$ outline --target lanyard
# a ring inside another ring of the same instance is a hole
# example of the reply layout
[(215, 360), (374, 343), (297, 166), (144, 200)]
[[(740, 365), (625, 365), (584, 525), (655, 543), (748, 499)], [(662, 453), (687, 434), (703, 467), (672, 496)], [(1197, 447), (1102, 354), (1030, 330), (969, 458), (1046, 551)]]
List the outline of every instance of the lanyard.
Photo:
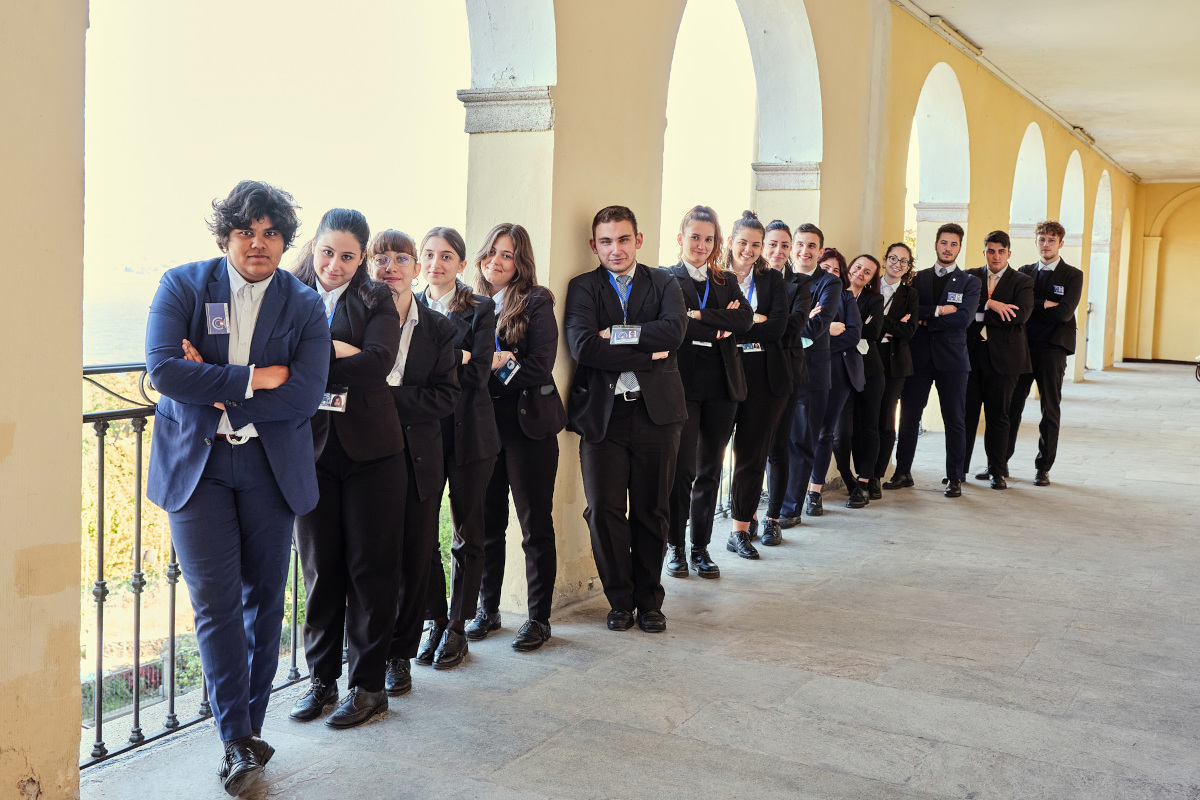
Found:
[(628, 283), (623, 293), (613, 273), (609, 271), (608, 276), (610, 283), (618, 295), (623, 313), (623, 323), (627, 323), (627, 306), (628, 300), (632, 287), (632, 278)]
[(495, 348), (497, 352), (501, 351), (501, 348), (498, 337), (498, 332), (494, 331)]
[(705, 292), (702, 299), (700, 297), (698, 289), (696, 291), (697, 297), (699, 301), (701, 310), (705, 308), (707, 303), (711, 287), (711, 280), (706, 278), (705, 285)]
[(750, 281), (749, 290), (747, 294), (747, 300), (752, 310), (756, 309), (754, 304), (755, 288), (755, 280), (753, 270), (750, 275)]
[(334, 305), (329, 314), (327, 318), (327, 322), (331, 327), (333, 317), (336, 312), (337, 306), (337, 302), (336, 299)]

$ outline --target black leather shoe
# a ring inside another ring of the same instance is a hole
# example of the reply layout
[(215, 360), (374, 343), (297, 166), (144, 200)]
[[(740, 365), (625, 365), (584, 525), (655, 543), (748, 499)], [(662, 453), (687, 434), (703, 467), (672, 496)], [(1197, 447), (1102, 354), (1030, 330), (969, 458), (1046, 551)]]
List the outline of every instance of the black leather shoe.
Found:
[(752, 518), (749, 522), (749, 527), (747, 533), (748, 537), (751, 542), (755, 541), (758, 537), (759, 522), (757, 518)]
[(389, 695), (394, 696), (403, 695), (411, 690), (412, 685), (409, 659), (388, 659), (385, 666), (385, 692)]
[(644, 611), (639, 611), (637, 618), (639, 628), (644, 632), (651, 633), (658, 633), (665, 632), (666, 628), (666, 618), (660, 610), (655, 609)]
[(808, 491), (806, 498), (806, 502), (805, 513), (809, 516), (823, 516), (823, 507), (821, 494), (813, 491)]
[(388, 695), (383, 691), (372, 692), (363, 690), (359, 687), (351, 687), (345, 698), (334, 713), (326, 721), (326, 725), (335, 728), (347, 728), (356, 726), (365, 722), (377, 713), (388, 710)]
[(747, 532), (736, 531), (731, 534), (727, 543), (727, 550), (733, 552), (740, 557), (747, 559), (755, 560), (760, 558), (758, 551), (751, 543)]
[(975, 479), (980, 481), (987, 480), (992, 476), (988, 470), (984, 470), (979, 472), (975, 475)]
[(720, 577), (720, 568), (712, 561), (706, 548), (700, 549), (692, 549), (690, 553), (690, 559), (692, 566), (694, 566), (698, 575), (702, 578), (707, 578), (711, 579)]
[(788, 529), (802, 525), (802, 516), (798, 514), (795, 516), (781, 516), (778, 521), (778, 524), (781, 529)]
[(893, 490), (911, 487), (915, 485), (912, 477), (910, 473), (894, 473), (891, 479), (882, 484), (882, 489), (887, 490)]
[(611, 610), (607, 617), (607, 625), (610, 630), (617, 631), (625, 631), (631, 629), (634, 624), (634, 617), (632, 612), (621, 610)]
[(1036, 486), (1047, 486), (1051, 485), (1048, 473), (1042, 470), (1037, 470), (1033, 484)]
[(501, 616), (498, 610), (489, 612), (480, 604), (475, 617), (465, 625), (465, 636), (470, 640), (481, 640), (486, 638), (489, 633), (501, 627)]
[(434, 655), (432, 665), (439, 670), (454, 668), (460, 664), (468, 651), (468, 641), (464, 633), (447, 627), (442, 636)]
[(870, 478), (867, 483), (867, 492), (870, 500), (878, 500), (882, 499), (881, 485), (878, 478)]
[(668, 559), (665, 565), (667, 574), (672, 577), (688, 577), (689, 570), (683, 547), (668, 545)]
[(1005, 478), (1001, 474), (998, 474), (990, 476), (990, 488), (998, 490), (1005, 490), (1007, 486)]
[(778, 522), (768, 519), (764, 526), (761, 541), (762, 545), (767, 546), (776, 546), (782, 543), (782, 538)]
[[(275, 752), (274, 748), (255, 734), (249, 737), (248, 746), (254, 754), (261, 766), (265, 767)], [(228, 757), (223, 757), (218, 772), (218, 777), (224, 781), (230, 775), (231, 765)], [(226, 754), (230, 752), (227, 747)]]
[(869, 500), (860, 485), (853, 488), (846, 503), (847, 507), (853, 509), (859, 509), (863, 508), (869, 504)]
[(960, 480), (952, 478), (947, 478), (947, 487), (944, 491), (944, 496), (949, 497), (961, 497), (961, 484)]
[(308, 721), (317, 718), (326, 706), (336, 704), (338, 697), (336, 682), (326, 685), (317, 679), (313, 679), (307, 691), (296, 701), (289, 715), (293, 719), (300, 721)]
[(513, 649), (521, 651), (531, 651), (540, 648), (551, 636), (551, 625), (529, 618), (519, 631), (512, 644)]
[(226, 792), (232, 796), (238, 796), (258, 780), (262, 773), (264, 765), (258, 757), (252, 744), (253, 738), (248, 736), (226, 743), (222, 764), (217, 772), (224, 772), (223, 785)]
[(427, 621), (424, 627), (424, 633), (415, 659), (416, 663), (427, 666), (432, 664), (439, 644), (445, 631), (446, 627), (433, 621)]

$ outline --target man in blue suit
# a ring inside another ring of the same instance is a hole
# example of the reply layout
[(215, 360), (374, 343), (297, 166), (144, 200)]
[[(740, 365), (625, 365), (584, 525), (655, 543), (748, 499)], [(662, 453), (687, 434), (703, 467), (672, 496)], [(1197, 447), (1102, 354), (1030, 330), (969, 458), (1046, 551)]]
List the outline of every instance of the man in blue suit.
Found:
[(228, 793), (235, 796), (255, 781), (275, 750), (259, 737), (277, 665), (290, 543), (295, 515), (312, 510), (318, 497), (310, 423), (326, 388), (331, 336), (318, 294), (277, 266), (300, 226), (291, 195), (262, 182), (243, 181), (223, 200), (214, 201), (210, 227), (226, 256), (179, 266), (165, 273), (150, 309), (146, 339), (146, 362), (151, 381), (161, 394), (154, 422), (147, 497), (169, 513), (172, 538), (194, 609), (197, 638), (214, 717), (226, 751), (218, 772)]
[(979, 304), (981, 285), (977, 278), (961, 270), (956, 263), (964, 232), (958, 224), (950, 223), (939, 227), (936, 237), (937, 265), (915, 274), (912, 285), (919, 299), (918, 328), (910, 343), (914, 372), (906, 381), (901, 396), (896, 466), (892, 479), (882, 485), (886, 490), (912, 487), (911, 466), (916, 448), (919, 426), (932, 387), (936, 383), (945, 431), (946, 464), (945, 497), (961, 497), (961, 482), (965, 477), (965, 412), (967, 383), (971, 368), (968, 354), (966, 333)]

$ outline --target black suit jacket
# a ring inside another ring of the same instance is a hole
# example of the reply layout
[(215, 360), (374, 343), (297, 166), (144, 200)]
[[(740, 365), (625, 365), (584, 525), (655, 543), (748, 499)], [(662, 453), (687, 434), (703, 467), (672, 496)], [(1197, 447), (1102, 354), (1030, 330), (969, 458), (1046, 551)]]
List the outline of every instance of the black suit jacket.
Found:
[(843, 290), (840, 278), (818, 268), (809, 277), (811, 281), (812, 304), (821, 304), (821, 311), (817, 316), (807, 320), (802, 335), (812, 341), (806, 352), (809, 388), (820, 390), (831, 388), (831, 362), (829, 325), (833, 321), (840, 302), (840, 295)]
[[(981, 350), (986, 348), (992, 368), (1002, 374), (1017, 375), (1030, 372), (1032, 368), (1025, 331), (1025, 324), (1032, 310), (1034, 285), (1032, 278), (1013, 269), (1006, 269), (996, 286), (991, 298), (1002, 303), (1017, 305), (1020, 309), (1012, 320), (1005, 322), (998, 313), (987, 309), (988, 267), (980, 267), (967, 271), (980, 281), (982, 287), (978, 313), (984, 313), (984, 321), (973, 321), (968, 329), (968, 352), (974, 369)], [(981, 337), (986, 326), (987, 340)]]
[[(455, 462), (461, 465), (491, 457), (499, 452), (501, 445), (488, 385), (491, 374), (492, 357), (495, 350), (495, 305), (491, 299), (481, 295), (473, 295), (475, 306), (462, 312), (450, 312), (446, 317), (455, 329), (453, 352), (461, 393), (454, 409), (453, 417), (445, 420), (443, 431), (451, 428)], [(463, 351), (471, 353), (470, 362), (462, 364)], [(417, 296), (427, 306), (429, 301), (425, 292)]]
[(529, 438), (537, 440), (556, 435), (566, 426), (566, 413), (552, 373), (557, 355), (559, 331), (553, 308), (553, 296), (546, 288), (535, 285), (530, 291), (527, 309), (528, 323), (524, 336), (518, 341), (509, 341), (503, 333), (498, 336), (501, 350), (512, 351), (521, 368), (506, 385), (492, 376), (490, 383), (490, 390), (494, 398), (517, 398), (518, 419), (522, 432)]
[(806, 353), (802, 340), (807, 325), (812, 302), (811, 283), (811, 276), (790, 272), (784, 274), (784, 281), (787, 293), (789, 309), (789, 316), (784, 338), (784, 345), (790, 356), (790, 366), (793, 391), (808, 383), (808, 373)]
[(857, 304), (862, 325), (859, 341), (866, 341), (867, 351), (862, 357), (864, 377), (869, 378), (884, 372), (883, 361), (877, 344), (882, 332), (884, 320), (883, 307), (884, 302), (881, 294), (868, 291), (864, 289), (857, 298)]
[(453, 412), (460, 393), (453, 346), (457, 330), (446, 318), (432, 311), (414, 298), (419, 319), (413, 331), (405, 365), (402, 385), (390, 388), (396, 414), (402, 425), (412, 467), (415, 472), (419, 499), (424, 501), (442, 490), (444, 471), (441, 419)]
[[(1061, 260), (1043, 289), (1039, 289), (1037, 277), (1038, 263), (1022, 266), (1019, 271), (1035, 281), (1034, 307), (1026, 326), (1026, 333), (1031, 346), (1058, 346), (1070, 353), (1075, 353), (1077, 324), (1075, 314), (1082, 296), (1083, 272)], [(1051, 300), (1060, 304), (1052, 308), (1045, 308), (1045, 300)]]
[[(925, 370), (970, 372), (970, 363), (966, 346), (966, 330), (972, 321), (979, 302), (980, 288), (979, 281), (956, 266), (950, 273), (946, 283), (940, 294), (936, 292), (935, 268), (931, 267), (917, 272), (911, 285), (919, 297), (919, 317), (923, 323), (911, 341), (914, 369)], [(957, 309), (952, 313), (942, 316), (936, 314), (937, 306), (952, 305)]]
[(314, 455), (319, 460), (327, 443), (330, 426), (334, 427), (343, 450), (354, 461), (365, 461), (386, 457), (404, 451), (404, 441), (399, 421), (393, 409), (386, 379), (394, 364), (399, 343), (399, 319), (389, 291), (381, 285), (376, 293), (374, 309), (369, 309), (360, 297), (359, 287), (365, 280), (365, 267), (360, 269), (337, 301), (330, 327), (332, 338), (358, 347), (362, 352), (345, 358), (337, 359), (330, 344), (328, 387), (348, 391), (345, 412), (317, 411), (312, 420)]
[[(628, 303), (628, 323), (641, 325), (640, 341), (634, 345), (614, 345), (599, 336), (599, 332), (624, 321), (620, 301), (603, 266), (577, 276), (569, 282), (564, 323), (570, 352), (577, 363), (568, 400), (568, 428), (592, 443), (604, 440), (612, 409), (616, 384), (621, 372), (630, 371), (636, 373), (649, 417), (655, 424), (664, 425), (682, 422), (687, 418), (686, 402), (676, 353), (684, 338), (687, 322), (685, 301), (677, 279), (670, 271), (650, 268), (639, 263), (635, 267)], [(652, 360), (652, 353), (663, 351), (670, 353), (666, 359)]]
[[(919, 314), (919, 298), (915, 289), (910, 285), (900, 284), (896, 289), (891, 302), (887, 307), (880, 335), (880, 340), (885, 335), (889, 335), (889, 359), (884, 363), (885, 373), (891, 378), (906, 377), (913, 374), (913, 363), (909, 342), (917, 331)], [(909, 316), (906, 322), (901, 321), (905, 316)]]
[[(735, 336), (716, 337), (719, 330), (741, 335), (749, 329), (753, 322), (753, 314), (732, 273), (725, 273), (723, 284), (709, 278), (708, 307), (701, 308), (701, 285), (693, 281), (682, 262), (665, 269), (676, 277), (682, 291), (687, 311), (702, 309), (702, 320), (687, 318), (687, 326), (684, 340), (678, 351), (679, 369), (686, 396), (693, 397), (698, 390), (695, 363), (697, 348), (706, 347), (693, 342), (705, 342), (719, 355), (724, 369), (726, 388), (732, 401), (739, 402), (745, 399), (747, 388)], [(741, 303), (736, 310), (725, 307), (735, 300)]]
[(769, 385), (772, 394), (778, 397), (788, 397), (792, 391), (792, 357), (786, 337), (790, 321), (789, 296), (782, 273), (769, 267), (755, 272), (754, 293), (759, 311), (753, 312), (767, 317), (766, 321), (752, 324), (748, 331), (737, 336), (738, 343), (759, 343), (763, 349), (763, 354), (742, 357), (765, 358)]

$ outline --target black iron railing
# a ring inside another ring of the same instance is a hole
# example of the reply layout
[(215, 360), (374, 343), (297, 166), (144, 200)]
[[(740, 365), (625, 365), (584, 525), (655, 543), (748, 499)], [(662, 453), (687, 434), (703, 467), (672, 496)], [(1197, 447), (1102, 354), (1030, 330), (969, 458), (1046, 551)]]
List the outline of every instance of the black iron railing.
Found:
[[(147, 581), (143, 561), (143, 472), (145, 437), (156, 407), (144, 364), (116, 364), (84, 367), (82, 379), (125, 406), (113, 409), (84, 412), (82, 424), (91, 426), (96, 442), (95, 577), (90, 591), (95, 604), (95, 648), (93, 676), (83, 686), (84, 701), (91, 703), (92, 744), (89, 756), (81, 757), (81, 770), (212, 717), (206, 686), (195, 659), (181, 664), (176, 617), (178, 583), (184, 576), (171, 545), (165, 571), (168, 619), (165, 654), (155, 663), (142, 664), (142, 600)], [(125, 499), (133, 503), (131, 554), (106, 553), (106, 534), (111, 524), (106, 511), (106, 445), (114, 425), (127, 425), (134, 438), (132, 497)], [(132, 663), (105, 672), (105, 607), (110, 598), (109, 580), (115, 577), (106, 573), (106, 558), (131, 556), (132, 569), (126, 582), (132, 597)], [(290, 613), (284, 623), (291, 661), (285, 678), (272, 687), (274, 692), (307, 678), (298, 667), (299, 601), (299, 556), (292, 550)], [(146, 734), (143, 729), (143, 700), (150, 695), (165, 702), (166, 711), (161, 728)], [(104, 722), (130, 713), (131, 728), (126, 741), (109, 748), (104, 739)], [(194, 715), (179, 719), (176, 698), (195, 684), (195, 673), (199, 671), (200, 702)], [(130, 374), (136, 374), (134, 391), (109, 387), (102, 380), (127, 382)], [(90, 545), (85, 542), (84, 559), (90, 554)], [(136, 393), (140, 400), (127, 396)]]

